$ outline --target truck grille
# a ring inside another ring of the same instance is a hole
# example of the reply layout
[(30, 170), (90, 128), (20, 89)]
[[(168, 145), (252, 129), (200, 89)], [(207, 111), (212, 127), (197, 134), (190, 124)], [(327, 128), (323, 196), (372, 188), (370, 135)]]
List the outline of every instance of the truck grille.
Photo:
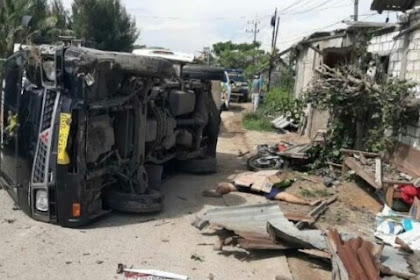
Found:
[(51, 91), (47, 91), (45, 98), (45, 102), (43, 116), (42, 122), (41, 131), (45, 131), (47, 129), (51, 127), (52, 118), (54, 109), (55, 102), (57, 94), (56, 92)]
[(58, 95), (55, 91), (45, 90), (44, 95), (44, 99), (40, 131), (38, 139), (37, 148), (35, 153), (35, 157), (33, 165), (32, 184), (43, 184), (45, 188), (48, 185), (49, 156), (50, 154), (51, 144), (53, 133), (53, 128), (54, 124), (53, 122), (55, 110), (58, 100)]
[(35, 161), (33, 175), (33, 182), (36, 183), (40, 183), (44, 182), (45, 175), (46, 171), (47, 151), (48, 148), (43, 142), (39, 141), (38, 150), (38, 152)]

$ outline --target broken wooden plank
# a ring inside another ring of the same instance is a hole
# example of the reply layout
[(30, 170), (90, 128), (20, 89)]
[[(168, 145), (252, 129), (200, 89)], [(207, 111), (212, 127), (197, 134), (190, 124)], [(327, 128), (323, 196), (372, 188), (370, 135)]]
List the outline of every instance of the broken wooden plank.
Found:
[(375, 183), (382, 188), (383, 186), (382, 180), (383, 180), (382, 163), (381, 159), (380, 158), (376, 158), (375, 161)]
[(381, 154), (377, 153), (366, 152), (362, 151), (347, 149), (341, 149), (341, 152), (344, 154), (362, 154), (364, 157), (369, 158), (381, 157)]
[(395, 180), (383, 179), (382, 183), (385, 185), (413, 185), (413, 182), (411, 181)]
[(327, 162), (327, 164), (333, 167), (340, 168), (344, 167), (343, 166), (342, 164), (339, 164), (331, 162)]
[(354, 158), (349, 157), (345, 159), (344, 165), (347, 166), (354, 171), (359, 176), (372, 186), (377, 189), (381, 189), (382, 187), (376, 184), (374, 174), (368, 171), (359, 164)]
[(333, 269), (332, 274), (332, 279), (335, 280), (349, 280), (349, 276), (347, 271), (342, 261), (341, 260), (338, 256), (337, 251), (338, 251), (337, 244), (341, 244), (341, 240), (340, 236), (336, 230), (331, 230), (327, 232), (325, 237), (326, 243), (332, 256), (332, 265)]
[(315, 219), (313, 217), (309, 216), (306, 214), (296, 213), (290, 212), (287, 212), (283, 213), (285, 218), (289, 220), (289, 221), (298, 222), (314, 223), (315, 221)]
[[(315, 220), (311, 223), (307, 223), (307, 224), (311, 225), (315, 223), (320, 216), (327, 210), (329, 205), (333, 203), (337, 200), (337, 197), (334, 197), (324, 201), (315, 208), (310, 212), (309, 211), (308, 216), (312, 217)], [(307, 222), (301, 221), (296, 224), (296, 227), (299, 229), (305, 228), (304, 227)]]

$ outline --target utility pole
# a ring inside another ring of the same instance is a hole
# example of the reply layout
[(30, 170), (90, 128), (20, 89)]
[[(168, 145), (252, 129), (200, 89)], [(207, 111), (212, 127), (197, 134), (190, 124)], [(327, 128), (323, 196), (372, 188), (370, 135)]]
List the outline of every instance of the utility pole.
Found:
[(274, 15), (271, 20), (271, 24), (273, 28), (272, 41), (272, 50), (270, 58), (269, 72), (268, 77), (267, 91), (270, 91), (271, 79), (271, 75), (273, 70), (274, 64), (274, 59), (276, 52), (276, 48), (278, 35), (280, 22), (280, 17), (277, 17), (277, 9), (276, 7)]
[[(256, 14), (256, 17), (254, 21), (248, 21), (248, 24), (252, 24), (253, 25), (253, 29), (248, 30), (247, 28), (246, 32), (249, 33), (253, 33), (254, 36), (253, 43), (255, 46), (256, 48), (257, 40), (257, 34), (261, 31), (258, 28), (259, 23), (260, 25), (260, 20), (259, 22), (258, 17)], [(255, 65), (255, 52), (253, 55), (253, 62)]]
[(359, 7), (359, 0), (354, 0), (354, 20), (355, 22), (358, 21)]
[(254, 45), (257, 41), (257, 34), (261, 31), (258, 28), (258, 24), (259, 26), (260, 22), (257, 17), (257, 15), (255, 19), (256, 20), (250, 21), (248, 21), (248, 24), (252, 24), (253, 25), (253, 29), (246, 29), (246, 32), (249, 33), (253, 33), (254, 37), (253, 41)]

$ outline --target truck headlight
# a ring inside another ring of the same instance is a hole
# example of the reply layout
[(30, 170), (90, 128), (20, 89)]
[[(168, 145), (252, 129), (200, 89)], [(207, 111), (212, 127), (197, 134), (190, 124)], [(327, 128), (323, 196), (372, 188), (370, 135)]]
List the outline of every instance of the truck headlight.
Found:
[(49, 207), (48, 200), (48, 195), (47, 191), (43, 190), (39, 190), (36, 192), (35, 201), (35, 208), (40, 211), (44, 212), (48, 211)]

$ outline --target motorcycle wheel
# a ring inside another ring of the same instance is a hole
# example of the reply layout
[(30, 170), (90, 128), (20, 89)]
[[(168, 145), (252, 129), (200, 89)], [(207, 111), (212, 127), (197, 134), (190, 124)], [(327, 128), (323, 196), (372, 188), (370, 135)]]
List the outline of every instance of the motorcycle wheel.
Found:
[(256, 155), (250, 157), (247, 161), (247, 168), (251, 171), (272, 170), (280, 169), (282, 165), (282, 161), (280, 158), (274, 159), (266, 159), (265, 160), (266, 156)]

